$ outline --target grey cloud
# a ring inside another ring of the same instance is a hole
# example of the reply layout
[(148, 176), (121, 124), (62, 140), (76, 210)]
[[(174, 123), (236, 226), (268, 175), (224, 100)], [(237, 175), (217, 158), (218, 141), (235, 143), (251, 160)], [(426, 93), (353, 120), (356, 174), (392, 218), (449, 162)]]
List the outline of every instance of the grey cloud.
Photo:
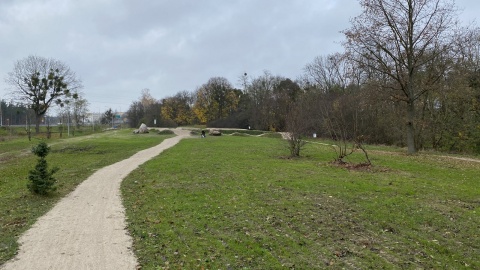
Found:
[[(358, 0), (231, 0), (227, 1), (215, 0), (196, 1), (192, 0), (141, 0), (137, 1), (125, 0), (1, 0), (0, 5), (0, 54), (2, 61), (0, 68), (0, 98), (4, 98), (6, 94), (3, 78), (13, 67), (14, 62), (31, 54), (58, 59), (69, 65), (83, 81), (85, 97), (90, 101), (92, 110), (103, 110), (109, 107), (126, 110), (131, 102), (139, 98), (141, 89), (149, 88), (153, 96), (159, 99), (184, 90), (192, 91), (212, 77), (224, 76), (235, 85), (239, 76), (245, 72), (253, 76), (260, 75), (264, 70), (294, 79), (302, 73), (302, 67), (317, 56), (342, 51), (339, 42), (344, 38), (339, 31), (348, 27), (350, 18), (359, 14)], [(457, 0), (459, 7), (469, 6), (468, 13), (480, 9), (480, 1)]]

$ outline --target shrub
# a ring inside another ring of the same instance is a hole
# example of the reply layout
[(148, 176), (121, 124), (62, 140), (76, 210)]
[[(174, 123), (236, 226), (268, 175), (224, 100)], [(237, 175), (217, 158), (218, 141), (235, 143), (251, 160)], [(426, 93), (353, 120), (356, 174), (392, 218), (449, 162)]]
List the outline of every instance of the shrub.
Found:
[(237, 129), (229, 129), (231, 130), (226, 129), (221, 132), (225, 134), (242, 133), (250, 135), (262, 135), (266, 133), (267, 132), (259, 130), (255, 130)]
[(277, 138), (281, 139), (282, 137), (283, 136), (279, 133), (271, 132), (269, 133), (265, 133), (262, 135), (261, 135), (262, 137), (271, 138)]
[(50, 148), (46, 143), (42, 141), (36, 146), (32, 148), (32, 153), (39, 157), (38, 161), (34, 169), (29, 171), (29, 175), (28, 178), (30, 182), (27, 185), (28, 189), (33, 193), (42, 195), (46, 195), (50, 192), (55, 190), (54, 184), (56, 183), (56, 179), (53, 176), (54, 173), (58, 171), (58, 168), (53, 168), (52, 170), (48, 170), (48, 165), (46, 159), (45, 159), (49, 152)]
[(160, 135), (171, 135), (175, 134), (174, 131), (167, 129), (166, 129), (156, 132)]
[(238, 136), (242, 137), (251, 136), (245, 133), (235, 132), (230, 134), (232, 136)]

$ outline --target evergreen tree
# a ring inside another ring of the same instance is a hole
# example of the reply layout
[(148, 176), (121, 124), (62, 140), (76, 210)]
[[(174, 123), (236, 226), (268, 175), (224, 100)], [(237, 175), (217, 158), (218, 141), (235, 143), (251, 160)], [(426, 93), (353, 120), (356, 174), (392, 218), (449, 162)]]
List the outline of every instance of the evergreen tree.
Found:
[(29, 171), (29, 175), (28, 178), (30, 182), (27, 185), (28, 189), (33, 193), (43, 195), (55, 190), (54, 184), (56, 183), (56, 179), (53, 176), (54, 173), (58, 171), (58, 168), (53, 168), (52, 170), (48, 170), (48, 165), (46, 159), (45, 159), (49, 152), (50, 148), (46, 143), (42, 141), (37, 146), (32, 148), (32, 153), (39, 157), (38, 161), (34, 169)]

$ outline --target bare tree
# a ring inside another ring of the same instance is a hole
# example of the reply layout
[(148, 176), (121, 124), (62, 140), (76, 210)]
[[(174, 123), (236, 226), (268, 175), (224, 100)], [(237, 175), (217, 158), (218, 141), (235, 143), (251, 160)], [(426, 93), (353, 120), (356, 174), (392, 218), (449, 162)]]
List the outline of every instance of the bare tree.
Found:
[[(414, 124), (415, 120), (415, 102), (430, 89), (427, 85), (432, 85), (442, 77), (448, 66), (444, 65), (437, 65), (444, 55), (450, 52), (453, 44), (457, 22), (456, 10), (453, 1), (447, 0), (359, 0), (364, 12), (351, 20), (352, 27), (344, 31), (347, 40), (343, 43), (350, 57), (373, 73), (377, 84), (381, 85), (383, 89), (389, 91), (391, 97), (406, 103), (407, 133), (407, 144), (409, 153), (416, 153)], [(426, 70), (435, 71), (430, 73), (427, 77), (420, 78), (419, 74)]]
[(156, 120), (159, 120), (161, 114), (160, 101), (156, 100), (150, 93), (149, 89), (146, 88), (141, 91), (141, 96), (139, 99), (139, 101), (143, 107), (143, 110), (144, 114), (142, 118), (142, 122), (146, 124), (148, 126), (155, 126), (156, 124)]
[(82, 88), (81, 82), (76, 76), (74, 72), (66, 65), (58, 60), (45, 58), (37, 56), (28, 56), (27, 58), (20, 60), (15, 63), (13, 71), (9, 73), (5, 80), (12, 88), (12, 93), (13, 97), (21, 102), (27, 103), (30, 108), (35, 112), (36, 124), (36, 133), (39, 134), (39, 126), (42, 118), (53, 104), (64, 107), (64, 97), (68, 95), (71, 91)]
[(255, 129), (260, 129), (267, 130), (272, 129), (274, 121), (272, 113), (274, 104), (273, 97), (273, 91), (280, 83), (284, 78), (272, 75), (269, 71), (264, 71), (263, 75), (252, 79), (251, 83), (247, 87), (246, 93), (249, 99), (249, 103), (248, 108), (250, 116), (250, 125)]
[(304, 69), (306, 77), (310, 84), (314, 85), (320, 90), (324, 92), (328, 92), (334, 88), (338, 87), (345, 88), (349, 83), (349, 78), (348, 73), (351, 69), (348, 64), (346, 60), (345, 55), (338, 53), (330, 55), (324, 56), (317, 56), (312, 62), (307, 64)]
[(247, 87), (249, 84), (249, 78), (247, 73), (245, 71), (245, 73), (240, 76), (239, 75), (238, 81), (243, 87), (243, 92), (246, 93), (247, 91)]
[(156, 101), (150, 93), (150, 90), (147, 88), (143, 89), (142, 88), (141, 94), (140, 101), (145, 108), (152, 106)]
[(144, 107), (141, 101), (136, 101), (132, 102), (127, 112), (127, 115), (129, 122), (130, 127), (139, 127), (143, 120), (144, 119), (145, 111)]

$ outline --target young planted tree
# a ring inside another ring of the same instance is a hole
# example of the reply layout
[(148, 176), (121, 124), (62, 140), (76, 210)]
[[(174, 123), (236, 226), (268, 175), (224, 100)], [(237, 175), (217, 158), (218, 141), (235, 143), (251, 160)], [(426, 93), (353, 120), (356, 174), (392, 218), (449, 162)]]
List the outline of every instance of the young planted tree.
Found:
[(318, 120), (316, 117), (315, 112), (318, 104), (314, 93), (304, 93), (298, 95), (294, 102), (293, 101), (285, 118), (286, 138), (291, 157), (299, 157), (301, 151), (308, 141), (304, 140), (307, 135), (311, 135), (318, 127)]
[(290, 110), (286, 118), (286, 130), (288, 131), (283, 134), (286, 134), (285, 138), (288, 144), (288, 148), (290, 152), (290, 157), (296, 157), (300, 156), (300, 152), (307, 142), (304, 139), (305, 135), (309, 129), (308, 120), (310, 118), (305, 118), (302, 111), (300, 107), (297, 107)]
[(46, 159), (46, 157), (50, 151), (50, 147), (46, 143), (42, 141), (36, 146), (32, 148), (32, 152), (39, 157), (38, 161), (34, 169), (29, 171), (29, 175), (28, 178), (30, 182), (27, 185), (28, 189), (33, 193), (43, 195), (47, 194), (52, 191), (56, 189), (54, 185), (56, 183), (56, 179), (53, 176), (54, 173), (58, 171), (58, 168), (48, 169), (48, 165)]
[[(409, 153), (416, 153), (414, 124), (416, 119), (415, 107), (417, 102), (444, 74), (448, 68), (448, 64), (437, 65), (452, 51), (457, 23), (456, 10), (452, 0), (359, 0), (364, 13), (351, 20), (352, 27), (344, 31), (346, 38), (344, 45), (349, 56), (361, 66), (370, 72), (371, 83), (381, 87), (384, 91), (388, 91), (391, 97), (406, 104), (407, 144)], [(435, 71), (427, 77), (418, 76), (425, 70)]]
[[(53, 104), (64, 107), (64, 97), (70, 94), (72, 90), (80, 89), (82, 86), (80, 80), (76, 78), (75, 73), (70, 70), (70, 68), (60, 61), (36, 56), (30, 56), (15, 63), (13, 71), (8, 74), (6, 81), (13, 89), (12, 94), (14, 98), (27, 104), (35, 113), (35, 117), (36, 123), (35, 128), (37, 135), (39, 132), (39, 128), (42, 118)], [(76, 99), (76, 94), (71, 96)]]

